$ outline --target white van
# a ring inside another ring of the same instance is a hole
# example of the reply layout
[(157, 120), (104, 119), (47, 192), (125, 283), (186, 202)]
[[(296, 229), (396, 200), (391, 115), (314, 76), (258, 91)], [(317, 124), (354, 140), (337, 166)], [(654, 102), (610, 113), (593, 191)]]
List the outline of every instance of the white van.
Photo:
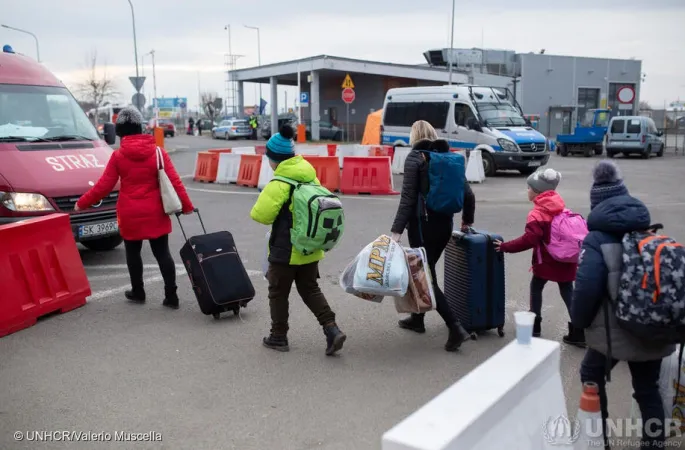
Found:
[(386, 96), (381, 129), (381, 140), (384, 145), (408, 146), (411, 126), (416, 120), (425, 120), (435, 128), (439, 136), (449, 142), (451, 148), (459, 150), (481, 150), (486, 175), (491, 176), (498, 170), (517, 170), (523, 174), (530, 174), (548, 162), (550, 154), (548, 140), (524, 119), (521, 108), (507, 89), (464, 85), (429, 87), (397, 88), (389, 90)]

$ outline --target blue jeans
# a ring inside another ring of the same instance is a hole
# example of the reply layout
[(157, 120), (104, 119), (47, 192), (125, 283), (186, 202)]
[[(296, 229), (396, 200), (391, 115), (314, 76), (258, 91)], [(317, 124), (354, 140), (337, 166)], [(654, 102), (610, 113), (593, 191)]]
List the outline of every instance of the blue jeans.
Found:
[[(633, 396), (638, 404), (643, 421), (642, 444), (641, 449), (662, 448), (665, 440), (664, 419), (664, 411), (658, 385), (660, 375), (661, 359), (643, 362), (627, 362), (630, 370), (634, 392)], [(582, 383), (593, 382), (598, 384), (602, 417), (605, 421), (608, 417), (608, 404), (605, 381), (607, 360), (606, 356), (592, 349), (588, 349), (581, 364), (580, 373)], [(613, 359), (610, 364), (611, 370), (617, 364), (618, 360)], [(607, 439), (606, 430), (606, 423), (603, 423), (605, 440)], [(658, 424), (648, 423), (649, 419), (656, 419)], [(648, 433), (644, 425), (649, 425), (650, 429)], [(604, 448), (609, 449), (608, 442)], [(621, 436), (615, 436), (616, 439), (621, 439)]]

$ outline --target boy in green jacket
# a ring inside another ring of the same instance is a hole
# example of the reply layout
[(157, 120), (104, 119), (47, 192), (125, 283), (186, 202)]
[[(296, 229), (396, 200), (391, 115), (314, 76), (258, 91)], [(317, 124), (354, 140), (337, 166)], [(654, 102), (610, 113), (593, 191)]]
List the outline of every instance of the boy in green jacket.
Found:
[[(269, 266), (266, 276), (269, 284), (268, 293), (272, 323), (270, 335), (263, 339), (263, 345), (268, 348), (284, 352), (289, 351), (287, 336), (289, 311), (289, 295), (294, 281), (298, 292), (309, 309), (313, 312), (323, 329), (327, 342), (326, 355), (332, 355), (341, 350), (346, 336), (335, 323), (335, 316), (318, 284), (319, 273), (318, 262), (324, 258), (324, 253), (321, 249), (307, 256), (300, 253), (291, 245), (291, 230), (293, 222), (292, 207), (292, 186), (280, 180), (273, 180), (268, 183), (259, 196), (251, 212), (251, 218), (259, 223), (272, 226), (269, 244)], [(277, 134), (273, 135), (266, 144), (266, 155), (275, 175), (299, 182), (320, 184), (313, 166), (301, 156), (295, 156), (293, 139), (294, 131), (290, 126), (284, 125)]]

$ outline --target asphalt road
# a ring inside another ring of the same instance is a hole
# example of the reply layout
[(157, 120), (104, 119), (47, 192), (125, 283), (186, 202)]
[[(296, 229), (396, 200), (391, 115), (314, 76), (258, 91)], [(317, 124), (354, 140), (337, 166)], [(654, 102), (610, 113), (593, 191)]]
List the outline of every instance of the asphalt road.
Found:
[[(80, 249), (94, 293), (85, 307), (40, 321), (36, 326), (0, 339), (0, 449), (91, 449), (110, 448), (336, 450), (379, 449), (381, 434), (463, 376), (514, 338), (513, 311), (527, 309), (530, 254), (507, 255), (507, 335), (501, 339), (495, 333), (467, 342), (456, 355), (442, 350), (448, 332), (436, 313), (427, 314), (427, 334), (419, 335), (399, 329), (393, 303), (371, 304), (345, 294), (338, 286), (339, 273), (364, 245), (389, 230), (397, 205), (398, 197), (343, 197), (348, 221), (343, 242), (323, 263), (321, 284), (348, 339), (340, 357), (325, 357), (323, 333), (296, 293), (291, 296), (291, 353), (277, 353), (261, 347), (261, 339), (269, 330), (267, 286), (260, 273), (267, 228), (250, 221), (249, 211), (257, 196), (257, 190), (196, 183), (186, 177), (188, 189), (209, 230), (229, 230), (234, 234), (242, 257), (256, 287), (257, 296), (238, 318), (230, 314), (218, 321), (201, 314), (182, 268), (178, 270), (182, 308), (176, 312), (161, 307), (162, 287), (152, 254), (145, 248), (148, 303), (142, 306), (129, 304), (121, 296), (128, 283), (123, 248), (100, 254)], [(665, 223), (668, 234), (685, 241), (682, 182), (685, 157), (669, 155), (648, 160), (617, 158), (631, 193), (650, 205), (653, 222)], [(507, 173), (473, 186), (477, 199), (476, 226), (514, 239), (523, 229), (530, 205), (526, 200), (524, 177)], [(63, 430), (90, 432), (152, 432), (161, 434), (162, 442), (63, 443), (16, 442), (13, 437), (16, 431)], [(553, 157), (550, 165), (564, 174), (559, 189), (570, 208), (587, 214), (592, 164), (599, 158)], [(191, 175), (196, 150), (225, 146), (222, 141), (182, 136), (166, 141), (179, 173)], [(555, 285), (545, 289), (543, 338), (560, 340), (566, 329), (567, 314)], [(569, 412), (575, 414), (580, 393), (578, 370), (583, 350), (562, 346), (562, 371)], [(609, 388), (611, 414), (615, 417), (628, 417), (631, 408), (630, 380), (626, 365), (618, 365)], [(171, 237), (172, 253), (177, 256), (183, 240), (177, 222)], [(195, 217), (183, 217), (189, 233), (201, 232)]]

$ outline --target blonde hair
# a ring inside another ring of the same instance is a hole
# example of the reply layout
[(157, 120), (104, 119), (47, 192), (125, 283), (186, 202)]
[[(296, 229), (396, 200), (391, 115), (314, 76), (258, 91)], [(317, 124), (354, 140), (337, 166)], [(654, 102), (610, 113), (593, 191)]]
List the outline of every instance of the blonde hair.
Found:
[(433, 141), (438, 139), (437, 133), (431, 124), (423, 120), (420, 120), (415, 122), (412, 126), (410, 133), (409, 142), (410, 145), (413, 146), (419, 141), (425, 139)]

